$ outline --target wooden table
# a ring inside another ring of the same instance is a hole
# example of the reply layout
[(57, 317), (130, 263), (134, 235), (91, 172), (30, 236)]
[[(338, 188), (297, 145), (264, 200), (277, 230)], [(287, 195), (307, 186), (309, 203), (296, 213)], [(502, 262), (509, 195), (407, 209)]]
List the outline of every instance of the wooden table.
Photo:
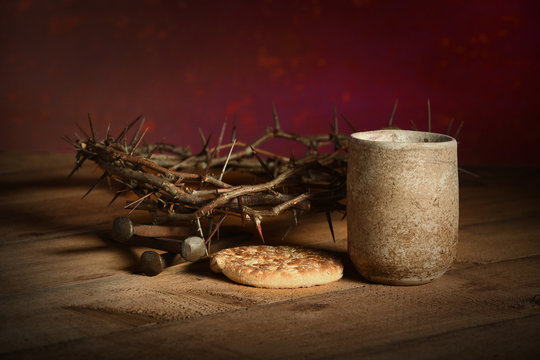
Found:
[[(48, 155), (1, 154), (0, 159), (1, 224), (0, 269), (0, 351), (2, 358), (151, 358), (304, 358), (471, 358), (499, 356), (503, 358), (539, 357), (540, 350), (540, 170), (518, 168), (474, 169), (482, 178), (463, 177), (461, 181), (460, 240), (458, 256), (453, 266), (442, 278), (428, 285), (409, 287), (384, 286), (367, 282), (360, 277), (346, 257), (346, 223), (334, 218), (337, 241), (333, 244), (325, 219), (317, 214), (306, 216), (287, 238), (287, 242), (303, 244), (339, 252), (343, 255), (346, 267), (344, 279), (328, 285), (296, 290), (265, 290), (235, 284), (209, 270), (208, 262), (173, 266), (154, 278), (136, 274), (136, 265), (143, 248), (128, 248), (110, 240), (111, 223), (116, 216), (126, 215), (122, 200), (107, 208), (111, 193), (104, 185), (85, 199), (80, 198), (101, 174), (89, 163), (69, 181), (65, 178), (74, 162), (72, 154)], [(284, 217), (264, 226), (266, 240), (276, 243), (291, 219)]]

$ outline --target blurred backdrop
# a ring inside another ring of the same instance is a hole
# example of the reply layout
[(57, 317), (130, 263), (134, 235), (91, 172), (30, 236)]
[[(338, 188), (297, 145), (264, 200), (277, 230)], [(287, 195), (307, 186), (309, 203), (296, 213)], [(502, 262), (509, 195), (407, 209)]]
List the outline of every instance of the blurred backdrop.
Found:
[[(427, 129), (427, 98), (431, 101), (433, 131), (445, 133), (451, 119), (455, 119), (451, 134), (462, 121), (459, 156), (461, 164), (540, 164), (539, 137), (540, 132), (538, 71), (539, 57), (538, 1), (449, 1), (378, 1), (374, 0), (328, 1), (207, 1), (1, 0), (1, 71), (0, 92), (2, 151), (69, 151), (69, 146), (59, 138), (63, 135), (73, 135), (77, 123), (87, 126), (87, 112), (91, 115), (102, 137), (109, 121), (115, 133), (140, 114), (145, 114), (149, 128), (146, 141), (163, 141), (200, 149), (198, 126), (207, 135), (213, 131), (216, 141), (223, 121), (237, 116), (239, 138), (246, 141), (254, 138), (272, 124), (271, 102), (275, 101), (283, 129), (306, 134), (329, 132), (334, 104), (359, 130), (377, 129), (386, 126), (396, 98), (399, 102), (394, 125), (410, 129), (412, 121), (421, 129)], [(350, 131), (342, 122), (339, 129)]]

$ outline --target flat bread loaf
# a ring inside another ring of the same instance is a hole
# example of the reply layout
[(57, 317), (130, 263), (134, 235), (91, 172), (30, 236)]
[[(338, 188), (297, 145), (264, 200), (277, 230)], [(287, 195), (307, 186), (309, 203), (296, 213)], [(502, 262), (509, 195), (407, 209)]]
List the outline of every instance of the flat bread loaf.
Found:
[(343, 265), (338, 258), (319, 250), (312, 249), (296, 246), (275, 246), (260, 245), (256, 246), (244, 246), (226, 249), (217, 252), (211, 258), (210, 264), (212, 271), (223, 274), (231, 280), (242, 284), (265, 288), (290, 288), (307, 287), (329, 283), (340, 279), (343, 274)]

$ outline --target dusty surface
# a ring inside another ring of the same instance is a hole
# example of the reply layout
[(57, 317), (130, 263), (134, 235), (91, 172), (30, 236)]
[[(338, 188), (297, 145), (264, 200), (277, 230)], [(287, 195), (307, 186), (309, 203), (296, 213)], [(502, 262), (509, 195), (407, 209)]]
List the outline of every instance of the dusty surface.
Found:
[[(111, 241), (110, 230), (114, 217), (128, 214), (122, 207), (123, 199), (107, 208), (111, 195), (105, 184), (84, 200), (79, 199), (100, 175), (90, 164), (68, 182), (64, 179), (74, 161), (70, 155), (2, 155), (0, 159), (0, 221), (3, 235), (0, 241), (0, 356), (4, 358), (148, 358), (159, 352), (161, 358), (333, 358), (476, 358), (480, 357), (537, 358), (540, 354), (537, 336), (540, 330), (540, 204), (540, 171), (519, 169), (475, 169), (482, 177), (480, 182), (468, 177), (461, 180), (460, 231), (457, 259), (446, 274), (431, 284), (413, 287), (399, 287), (371, 284), (360, 277), (346, 256), (346, 222), (335, 216), (336, 244), (332, 242), (324, 214), (305, 216), (287, 238), (287, 243), (307, 245), (332, 251), (341, 256), (346, 268), (343, 280), (311, 288), (288, 290), (259, 289), (236, 284), (210, 270), (207, 262), (177, 265), (152, 278), (137, 274), (136, 265), (144, 247), (128, 248)], [(285, 216), (263, 225), (266, 239), (276, 244), (292, 218)], [(141, 216), (134, 213), (130, 217), (142, 221)]]

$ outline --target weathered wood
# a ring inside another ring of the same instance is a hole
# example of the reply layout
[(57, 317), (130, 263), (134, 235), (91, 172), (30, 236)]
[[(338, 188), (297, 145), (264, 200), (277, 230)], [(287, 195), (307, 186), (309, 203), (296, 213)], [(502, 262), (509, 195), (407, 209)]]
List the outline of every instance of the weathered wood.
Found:
[[(476, 344), (470, 334), (482, 334), (486, 331), (500, 332), (505, 323), (509, 326), (527, 321), (527, 327), (520, 330), (519, 341), (524, 343), (529, 350), (539, 351), (533, 345), (537, 341), (540, 313), (535, 297), (538, 293), (538, 257), (534, 257), (452, 271), (434, 283), (418, 287), (394, 287), (372, 284), (300, 298), (296, 298), (293, 291), (288, 291), (291, 298), (276, 303), (259, 305), (236, 311), (227, 311), (186, 321), (175, 321), (107, 334), (103, 336), (82, 338), (70, 342), (40, 348), (38, 354), (44, 357), (69, 358), (82, 354), (91, 357), (114, 350), (115, 358), (151, 357), (159, 346), (163, 358), (177, 358), (180, 350), (183, 358), (200, 358), (201, 354), (219, 358), (232, 353), (248, 358), (263, 359), (292, 358), (357, 358), (365, 355), (387, 357), (390, 353), (386, 349), (393, 348), (397, 355), (402, 351), (410, 351), (410, 343), (429, 343), (431, 339), (445, 340), (450, 333), (457, 342), (450, 348), (430, 346), (431, 354), (418, 349), (424, 357), (439, 357), (460, 352), (460, 340), (479, 355), (485, 351), (482, 342)], [(512, 349), (498, 344), (492, 353), (504, 357), (512, 356)], [(36, 351), (23, 351), (12, 354), (15, 358), (36, 357)], [(501, 278), (507, 286), (501, 289)], [(184, 353), (184, 344), (189, 351)], [(463, 333), (463, 338), (456, 334)]]
[[(451, 270), (435, 283), (416, 287), (393, 287), (368, 283), (359, 276), (346, 256), (346, 222), (336, 213), (333, 219), (336, 243), (332, 239), (324, 214), (305, 214), (284, 242), (323, 248), (342, 255), (347, 268), (342, 281), (314, 288), (290, 290), (267, 290), (238, 285), (210, 271), (207, 262), (177, 265), (152, 278), (137, 274), (136, 265), (143, 248), (129, 248), (111, 241), (110, 230), (114, 217), (128, 214), (121, 199), (111, 207), (105, 207), (112, 196), (105, 183), (84, 200), (79, 199), (102, 173), (89, 163), (68, 181), (64, 181), (74, 162), (71, 155), (1, 155), (0, 160), (0, 224), (3, 234), (0, 243), (0, 354), (8, 358), (95, 357), (107, 354), (114, 358), (150, 357), (159, 350), (160, 357), (171, 358), (351, 358), (454, 357), (475, 358), (480, 356), (523, 357), (540, 354), (536, 339), (540, 323), (540, 191), (540, 171), (533, 169), (474, 169), (482, 176), (480, 180), (466, 179), (461, 186), (460, 240), (457, 259)], [(265, 240), (277, 244), (286, 228), (293, 220), (292, 215), (286, 214), (263, 224)], [(135, 212), (131, 216), (143, 222), (146, 217)], [(233, 221), (228, 226), (240, 226), (240, 221)]]

